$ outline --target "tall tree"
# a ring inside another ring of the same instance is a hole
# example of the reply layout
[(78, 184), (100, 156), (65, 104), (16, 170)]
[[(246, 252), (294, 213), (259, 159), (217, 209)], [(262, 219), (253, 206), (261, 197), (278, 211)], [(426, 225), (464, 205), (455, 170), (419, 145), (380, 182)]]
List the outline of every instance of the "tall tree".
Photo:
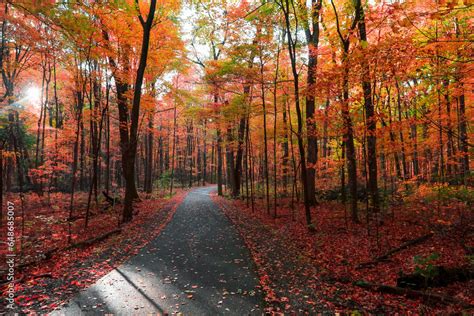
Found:
[(130, 119), (130, 133), (127, 137), (128, 141), (121, 144), (122, 154), (122, 160), (123, 172), (125, 180), (125, 194), (123, 214), (123, 222), (131, 221), (133, 214), (133, 199), (136, 198), (135, 171), (135, 162), (137, 149), (140, 107), (143, 80), (147, 63), (148, 54), (150, 39), (150, 35), (154, 20), (157, 1), (151, 0), (146, 20), (142, 15), (139, 5), (139, 1), (135, 0), (136, 6), (138, 13), (138, 18), (143, 29), (141, 50), (134, 88), (133, 100)]
[(310, 15), (309, 13), (308, 21), (305, 21), (305, 31), (308, 50), (307, 80), (306, 93), (306, 114), (307, 136), (307, 143), (308, 153), (307, 160), (308, 193), (309, 202), (312, 206), (316, 204), (316, 167), (318, 152), (317, 136), (315, 112), (315, 88), (317, 71), (318, 53), (318, 49), (320, 33), (319, 24), (320, 14), (322, 6), (322, 0), (311, 0)]
[(351, 32), (356, 28), (360, 17), (360, 11), (356, 9), (355, 15), (345, 35), (342, 32), (337, 10), (333, 0), (330, 1), (333, 8), (336, 19), (336, 28), (342, 48), (342, 66), (343, 70), (342, 79), (342, 108), (341, 112), (344, 126), (343, 141), (346, 152), (346, 156), (348, 168), (348, 177), (350, 197), (350, 205), (352, 220), (359, 223), (357, 201), (357, 176), (356, 153), (354, 141), (354, 136), (353, 123), (350, 115), (349, 98), (349, 53)]
[[(371, 200), (372, 212), (379, 212), (379, 204), (377, 165), (377, 156), (376, 143), (377, 139), (376, 130), (376, 126), (377, 120), (375, 115), (374, 106), (372, 99), (372, 90), (370, 78), (370, 67), (364, 53), (361, 59), (361, 77), (363, 93), (367, 130), (367, 157), (369, 173), (368, 185), (368, 189)], [(363, 51), (367, 48), (368, 44), (364, 10), (361, 0), (355, 0), (355, 6), (356, 16), (359, 20), (358, 25), (360, 43)]]
[(284, 17), (287, 36), (287, 44), (293, 77), (295, 105), (297, 116), (297, 131), (296, 135), (298, 143), (298, 148), (300, 157), (301, 179), (304, 200), (306, 224), (309, 230), (313, 230), (314, 228), (311, 217), (310, 198), (308, 188), (308, 179), (304, 144), (303, 137), (303, 116), (300, 104), (299, 77), (297, 62), (296, 50), (298, 42), (298, 27), (293, 32), (290, 18), (297, 15), (294, 2), (290, 0), (283, 0), (279, 4), (282, 10)]

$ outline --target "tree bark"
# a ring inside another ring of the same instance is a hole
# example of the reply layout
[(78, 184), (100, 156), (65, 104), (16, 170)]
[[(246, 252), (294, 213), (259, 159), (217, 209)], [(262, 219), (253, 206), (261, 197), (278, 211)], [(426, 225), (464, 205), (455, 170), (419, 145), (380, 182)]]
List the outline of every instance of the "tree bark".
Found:
[(154, 129), (153, 122), (153, 114), (151, 111), (148, 115), (148, 126), (146, 138), (146, 163), (144, 188), (146, 193), (152, 193), (153, 185), (152, 181), (153, 177), (153, 127)]
[(288, 40), (288, 48), (293, 76), (293, 82), (295, 98), (295, 104), (297, 115), (297, 120), (298, 124), (297, 131), (297, 138), (300, 157), (301, 177), (301, 181), (303, 188), (303, 192), (305, 212), (306, 223), (309, 230), (314, 230), (313, 223), (312, 225), (310, 203), (308, 188), (308, 181), (306, 163), (305, 151), (303, 137), (303, 119), (300, 105), (299, 88), (299, 78), (298, 69), (296, 63), (296, 44), (293, 40), (291, 31), (290, 12), (290, 0), (285, 0), (281, 7), (282, 7), (285, 18), (285, 21)]
[[(341, 42), (343, 53), (342, 57), (343, 69), (342, 85), (343, 95), (343, 101), (341, 114), (342, 114), (344, 130), (343, 139), (346, 149), (347, 162), (348, 168), (348, 179), (350, 198), (350, 205), (352, 220), (359, 223), (357, 203), (357, 178), (356, 157), (354, 141), (354, 136), (352, 120), (350, 116), (349, 105), (349, 71), (348, 58), (350, 43), (349, 35), (343, 36), (340, 29), (338, 14), (335, 6), (333, 0), (331, 2), (336, 18), (336, 25), (338, 34)], [(359, 20), (360, 9), (355, 11), (355, 16), (350, 27), (349, 31), (352, 31), (356, 27)]]
[(308, 65), (307, 76), (306, 99), (306, 121), (308, 150), (307, 161), (308, 162), (307, 171), (308, 184), (307, 185), (309, 202), (311, 206), (316, 204), (316, 185), (315, 181), (316, 177), (316, 168), (318, 149), (315, 115), (315, 98), (314, 93), (316, 81), (316, 70), (318, 59), (317, 51), (319, 43), (319, 21), (320, 11), (322, 4), (322, 0), (311, 0), (311, 17), (312, 31), (308, 26), (305, 30), (308, 49)]
[[(371, 211), (375, 213), (379, 212), (379, 201), (377, 177), (378, 177), (377, 173), (376, 130), (376, 121), (370, 81), (370, 67), (365, 57), (362, 57), (361, 67), (362, 69), (362, 74), (361, 74), (364, 99), (364, 105), (366, 118), (367, 134), (367, 149), (368, 177), (368, 189), (371, 202)], [(362, 48), (364, 49), (367, 44), (367, 38), (364, 11), (360, 0), (356, 0), (356, 10), (358, 10), (359, 21), (358, 23), (359, 35)]]
[(138, 17), (143, 27), (143, 33), (140, 57), (134, 89), (134, 93), (131, 113), (130, 118), (131, 124), (130, 128), (129, 143), (122, 143), (122, 164), (124, 176), (126, 183), (124, 205), (122, 216), (122, 221), (127, 222), (131, 221), (133, 216), (133, 200), (138, 196), (135, 183), (135, 168), (134, 170), (136, 156), (138, 137), (138, 131), (141, 95), (141, 91), (147, 60), (150, 39), (150, 35), (153, 23), (157, 0), (151, 0), (149, 12), (146, 21), (143, 18), (140, 13)]

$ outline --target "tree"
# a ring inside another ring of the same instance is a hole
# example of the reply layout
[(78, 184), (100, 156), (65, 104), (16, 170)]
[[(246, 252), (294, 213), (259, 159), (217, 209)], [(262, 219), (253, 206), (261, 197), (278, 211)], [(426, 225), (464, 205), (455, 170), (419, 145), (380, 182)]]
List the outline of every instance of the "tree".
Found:
[(311, 217), (310, 200), (308, 186), (308, 179), (305, 154), (305, 150), (303, 140), (303, 118), (300, 104), (299, 87), (299, 75), (296, 62), (296, 54), (298, 27), (294, 32), (294, 36), (297, 37), (293, 39), (293, 32), (290, 18), (291, 14), (296, 15), (294, 3), (289, 0), (285, 0), (280, 3), (280, 6), (284, 16), (288, 41), (287, 42), (293, 78), (295, 105), (296, 109), (298, 126), (297, 127), (297, 134), (298, 146), (300, 157), (301, 181), (303, 189), (306, 223), (309, 229), (313, 229)]
[(357, 203), (357, 176), (356, 155), (354, 141), (353, 123), (350, 115), (349, 106), (349, 66), (348, 62), (349, 54), (351, 32), (355, 29), (360, 18), (360, 10), (356, 11), (353, 19), (346, 35), (342, 34), (339, 18), (334, 2), (330, 1), (336, 18), (336, 25), (337, 33), (341, 42), (342, 52), (343, 75), (342, 76), (342, 108), (341, 113), (343, 121), (344, 134), (343, 137), (343, 143), (346, 150), (346, 157), (348, 165), (348, 175), (350, 198), (350, 204), (352, 220), (359, 223)]
[(316, 172), (316, 167), (318, 151), (317, 135), (315, 113), (315, 98), (314, 94), (316, 79), (318, 56), (318, 49), (320, 32), (319, 27), (320, 12), (322, 7), (322, 0), (312, 0), (311, 2), (310, 13), (307, 21), (305, 21), (305, 31), (308, 50), (308, 62), (306, 94), (306, 118), (307, 132), (308, 154), (307, 161), (308, 159), (308, 190), (309, 202), (312, 206), (316, 204), (316, 190), (315, 186)]
[[(377, 120), (376, 119), (372, 97), (370, 77), (370, 68), (367, 60), (363, 55), (361, 62), (361, 66), (362, 70), (361, 74), (362, 86), (364, 97), (364, 102), (367, 130), (367, 150), (368, 154), (367, 155), (369, 174), (369, 179), (368, 188), (371, 200), (372, 212), (378, 213), (379, 209), (379, 205), (378, 186), (377, 182), (378, 178), (377, 172), (376, 127)], [(363, 50), (368, 45), (364, 10), (362, 6), (361, 0), (355, 0), (355, 7), (356, 15), (359, 19), (358, 26), (360, 43)]]
[(141, 51), (134, 88), (133, 100), (130, 120), (131, 122), (130, 133), (126, 138), (127, 141), (122, 142), (122, 160), (124, 177), (126, 182), (123, 216), (123, 222), (131, 221), (133, 216), (133, 200), (136, 196), (135, 175), (135, 163), (138, 139), (138, 131), (140, 108), (141, 90), (146, 67), (150, 40), (150, 35), (155, 16), (156, 0), (151, 0), (147, 17), (144, 19), (140, 11), (138, 0), (135, 0), (136, 6), (138, 13), (138, 18), (143, 28), (143, 33)]

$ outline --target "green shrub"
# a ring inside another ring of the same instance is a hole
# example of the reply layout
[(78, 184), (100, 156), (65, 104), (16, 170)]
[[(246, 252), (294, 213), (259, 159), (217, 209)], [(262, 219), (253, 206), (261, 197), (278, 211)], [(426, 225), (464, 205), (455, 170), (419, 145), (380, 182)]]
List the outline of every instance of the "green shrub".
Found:
[(434, 252), (427, 256), (422, 256), (416, 255), (413, 259), (416, 265), (415, 268), (415, 273), (420, 275), (424, 277), (426, 280), (430, 280), (437, 276), (439, 272), (438, 267), (434, 265), (434, 262), (439, 258), (439, 254)]
[(155, 180), (154, 186), (161, 189), (167, 189), (170, 187), (171, 179), (171, 171), (168, 170), (168, 171), (163, 172), (157, 180)]

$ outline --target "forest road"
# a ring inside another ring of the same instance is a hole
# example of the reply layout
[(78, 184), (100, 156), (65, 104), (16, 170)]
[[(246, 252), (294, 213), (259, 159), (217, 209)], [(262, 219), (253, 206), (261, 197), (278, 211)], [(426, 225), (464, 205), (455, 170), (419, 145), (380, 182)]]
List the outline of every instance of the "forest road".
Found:
[(235, 228), (209, 196), (215, 187), (204, 187), (191, 191), (177, 210), (173, 218), (160, 235), (143, 248), (139, 253), (80, 293), (59, 310), (51, 315), (101, 315), (106, 314), (123, 315), (172, 314), (193, 315), (261, 315), (263, 297), (258, 287), (259, 283), (254, 264), (248, 251)]

